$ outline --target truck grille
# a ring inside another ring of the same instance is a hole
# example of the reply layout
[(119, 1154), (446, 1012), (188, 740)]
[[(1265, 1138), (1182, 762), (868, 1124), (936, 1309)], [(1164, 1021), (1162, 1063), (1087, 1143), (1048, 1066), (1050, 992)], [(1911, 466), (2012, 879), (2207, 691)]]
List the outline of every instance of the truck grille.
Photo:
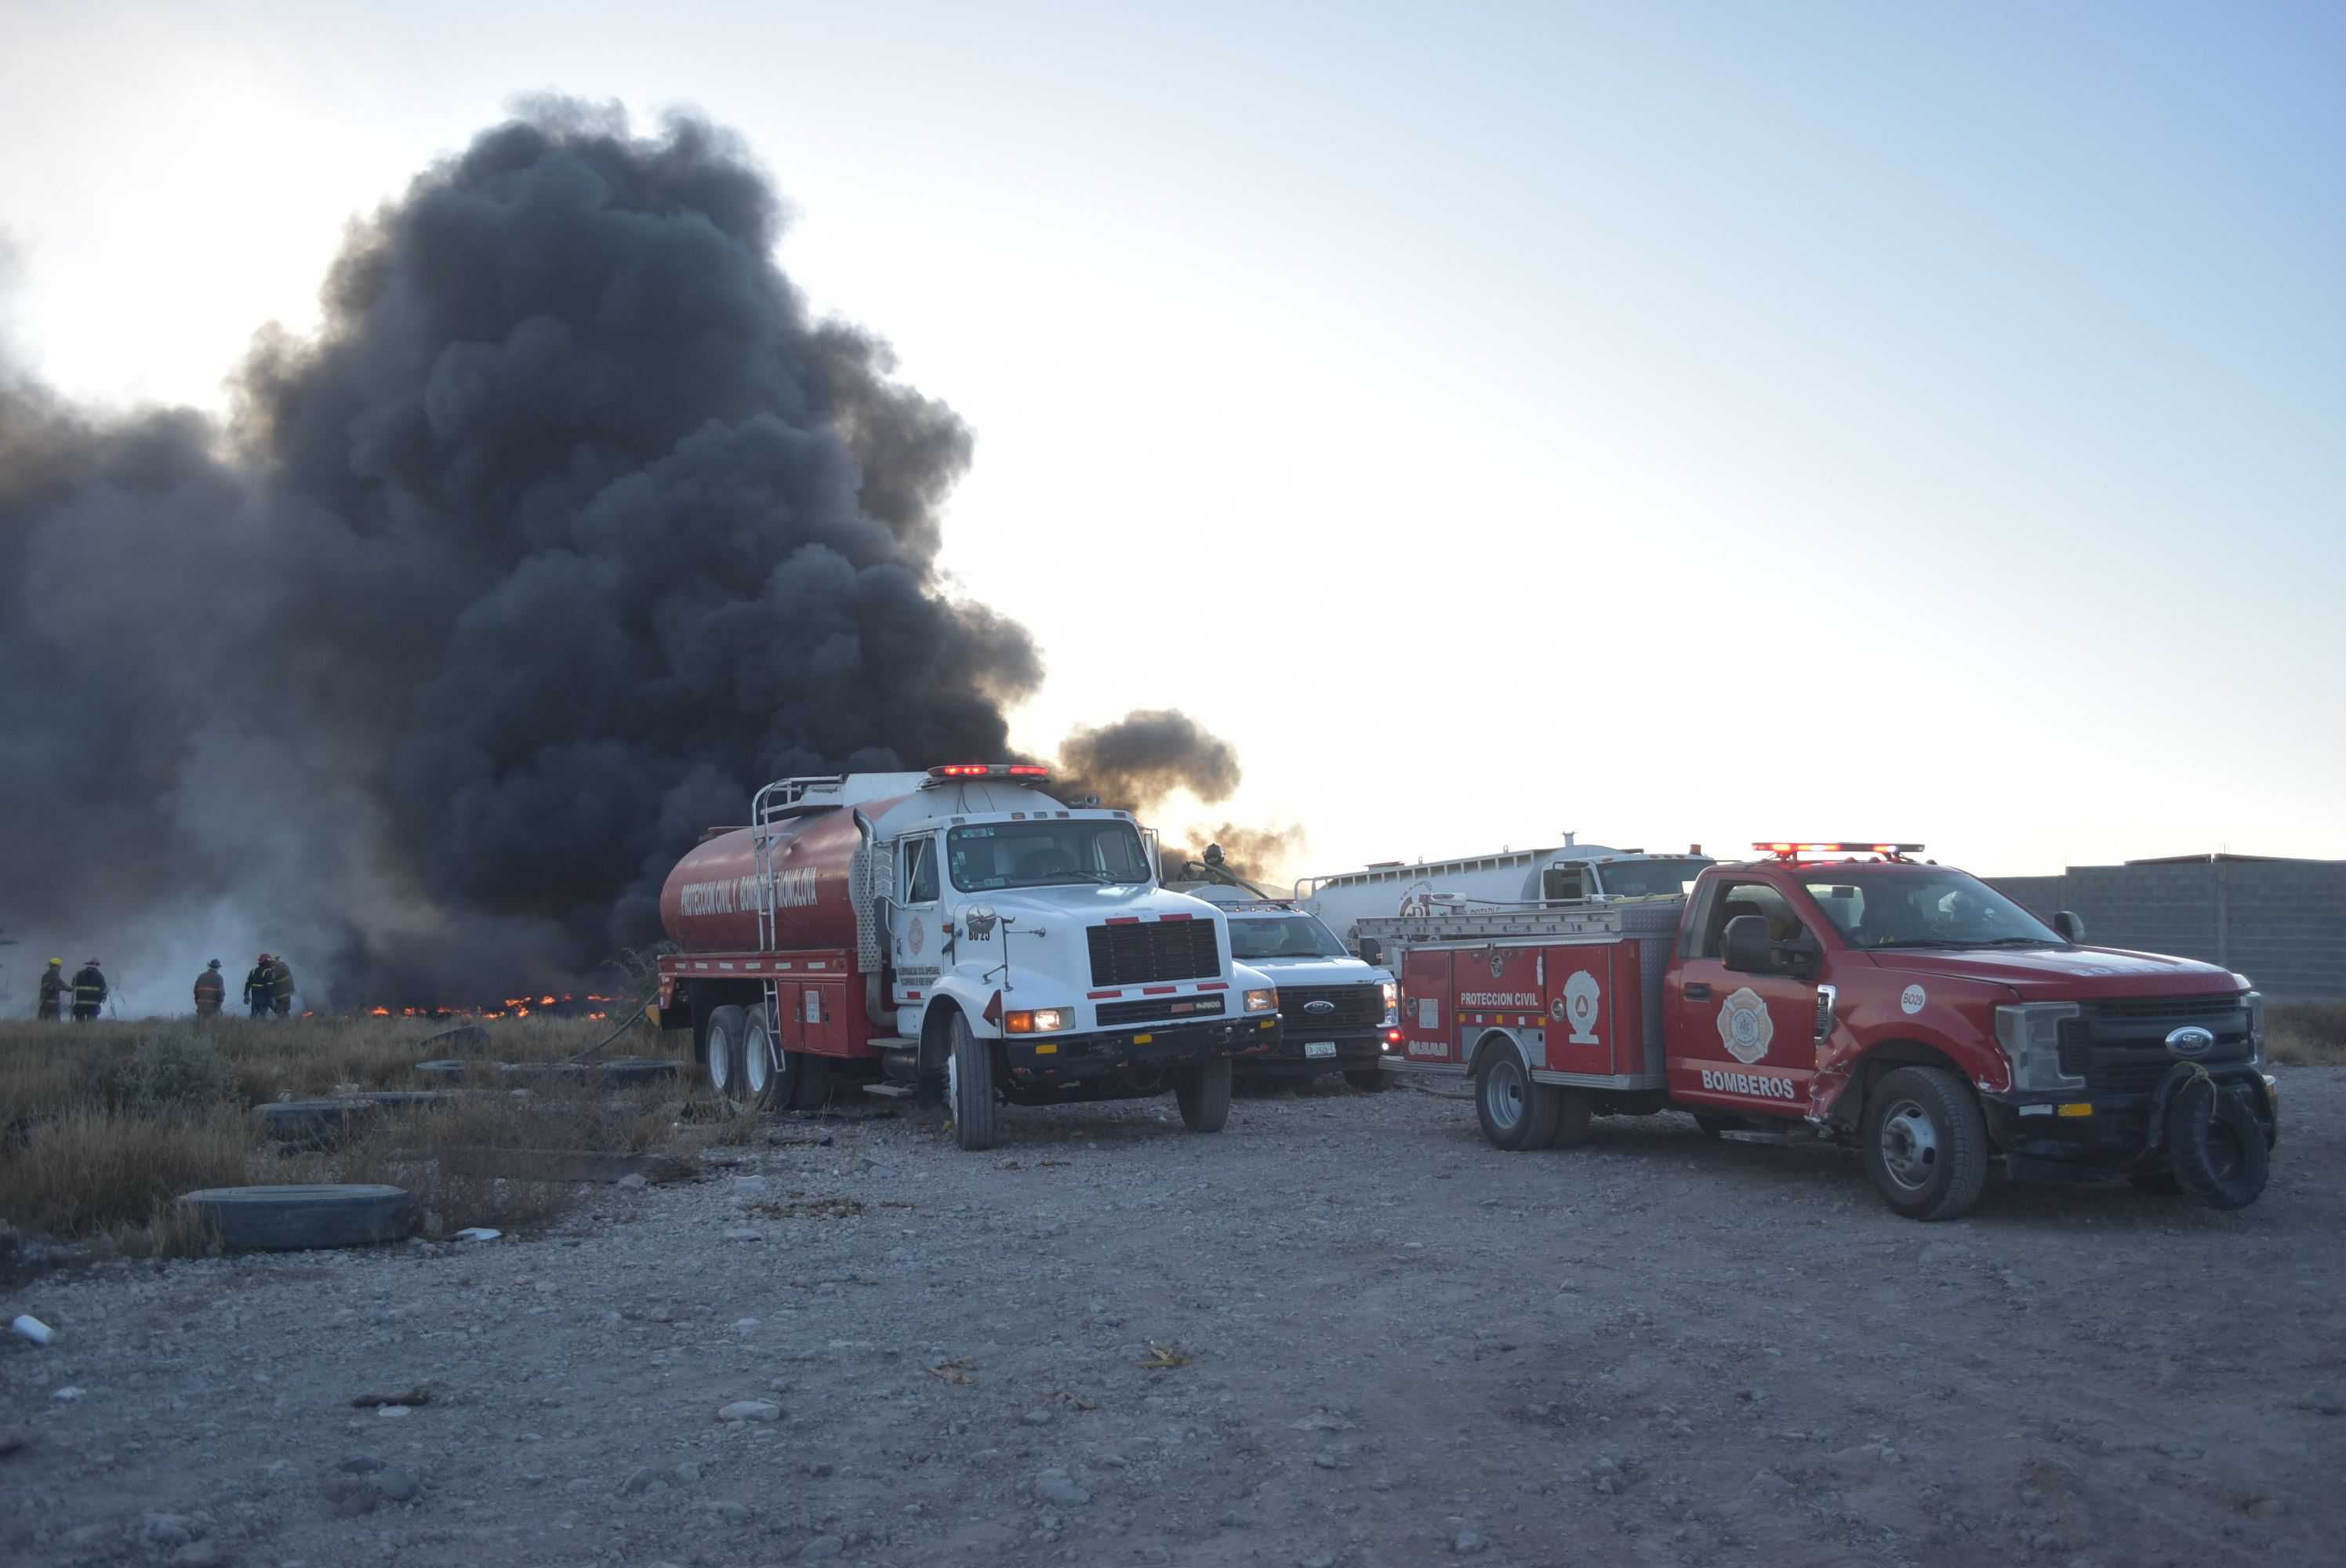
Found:
[[(1314, 1026), (1372, 1026), (1382, 1023), (1384, 1012), (1382, 987), (1376, 983), (1331, 987), (1280, 987), (1278, 993), (1280, 1009), (1288, 1029), (1308, 1031)], [(1321, 1002), (1333, 1003), (1332, 1010), (1314, 1012), (1311, 1004)]]
[(1091, 926), (1086, 932), (1093, 986), (1103, 987), (1215, 977), (1220, 972), (1216, 923), (1208, 918)]
[(2191, 1023), (2205, 1028), (2216, 1036), (2214, 1047), (2196, 1060), (2221, 1076), (2227, 1067), (2236, 1072), (2246, 1065), (2251, 1054), (2247, 1010), (2237, 994), (2228, 995), (2116, 999), (2085, 1003), (2082, 1016), (2061, 1023), (2058, 1057), (2065, 1075), (2084, 1078), (2089, 1094), (2148, 1094), (2179, 1059), (2166, 1049), (2165, 1037), (2172, 1029)]
[(1223, 1014), (1226, 1006), (1220, 995), (1206, 996), (1191, 995), (1151, 998), (1135, 1002), (1104, 1003), (1096, 1010), (1097, 1023), (1103, 1027), (1135, 1023), (1186, 1019)]
[(2191, 1023), (2204, 1023), (2210, 1018), (2220, 1018), (2238, 1013), (2242, 1005), (2238, 993), (2209, 995), (2116, 999), (2082, 1003), (2086, 1017), (2102, 1021), (2121, 1022), (2149, 1019), (2164, 1021), (2168, 1028)]

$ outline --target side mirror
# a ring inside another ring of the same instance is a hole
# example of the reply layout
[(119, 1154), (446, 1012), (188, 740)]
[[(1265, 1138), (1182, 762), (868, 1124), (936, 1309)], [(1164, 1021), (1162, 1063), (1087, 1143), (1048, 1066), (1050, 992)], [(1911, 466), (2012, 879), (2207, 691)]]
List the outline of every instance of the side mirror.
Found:
[(2071, 944), (2082, 944), (2085, 940), (2086, 928), (2081, 917), (2070, 911), (2057, 911), (2053, 917), (2052, 925), (2057, 934)]
[(1383, 962), (1381, 940), (1372, 938), (1362, 938), (1359, 942), (1358, 956), (1370, 965), (1382, 965)]
[(1805, 934), (1774, 945), (1779, 971), (1797, 979), (1811, 982), (1821, 972), (1823, 958), (1822, 944), (1813, 936)]
[(1775, 969), (1765, 918), (1753, 915), (1741, 915), (1729, 920), (1724, 928), (1723, 962), (1728, 970), (1743, 972), (1773, 973)]

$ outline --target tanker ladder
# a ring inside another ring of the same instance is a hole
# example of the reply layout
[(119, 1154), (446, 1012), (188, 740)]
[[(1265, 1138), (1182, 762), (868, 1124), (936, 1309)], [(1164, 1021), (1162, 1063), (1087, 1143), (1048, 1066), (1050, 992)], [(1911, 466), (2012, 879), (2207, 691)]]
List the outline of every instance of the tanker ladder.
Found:
[[(784, 840), (773, 825), (800, 814), (799, 808), (809, 789), (819, 785), (837, 789), (844, 784), (844, 776), (806, 776), (772, 782), (761, 788), (753, 799), (750, 826), (756, 854), (756, 903), (760, 952), (774, 952), (777, 941), (777, 904), (774, 858), (776, 846)], [(769, 977), (760, 983), (769, 1039), (778, 1042), (782, 1037), (778, 982)]]

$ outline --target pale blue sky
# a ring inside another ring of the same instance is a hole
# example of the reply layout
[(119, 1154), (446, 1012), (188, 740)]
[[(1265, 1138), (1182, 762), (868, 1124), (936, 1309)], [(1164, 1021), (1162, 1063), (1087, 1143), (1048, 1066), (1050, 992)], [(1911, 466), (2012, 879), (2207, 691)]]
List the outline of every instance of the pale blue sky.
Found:
[[(2340, 720), (2346, 403), (2346, 10), (2333, 5), (1098, 7), (470, 5), (128, 7), (15, 3), (0, 80), (0, 220), (19, 250), (10, 335), (51, 381), (86, 397), (209, 401), (257, 321), (302, 323), (342, 226), (532, 90), (698, 108), (740, 131), (800, 214), (780, 259), (812, 300), (892, 339), (908, 378), (971, 421), (979, 449), (949, 521), (947, 560), (964, 586), (1034, 628), (1053, 674), (1017, 727), (1029, 746), (1136, 706), (1182, 706), (1239, 744), (1249, 779), (1230, 815), (1306, 829), (1300, 871), (1583, 837), (1647, 845), (1893, 832), (1987, 873), (2206, 849), (2346, 856), (2346, 728)], [(1132, 656), (1141, 598), (1188, 580), (1198, 596), (1160, 611), (1203, 647), (1177, 662)]]

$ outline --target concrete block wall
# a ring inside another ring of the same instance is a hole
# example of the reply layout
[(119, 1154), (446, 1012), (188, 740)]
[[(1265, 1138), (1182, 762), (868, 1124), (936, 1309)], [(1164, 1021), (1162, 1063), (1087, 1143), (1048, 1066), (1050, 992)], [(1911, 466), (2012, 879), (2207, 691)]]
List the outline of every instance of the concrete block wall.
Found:
[(2037, 918), (2049, 923), (2055, 911), (2066, 906), (2060, 903), (2064, 878), (2057, 876), (1990, 879), (1992, 885), (2013, 899)]
[(2070, 868), (2061, 876), (1993, 879), (1993, 884), (2047, 921), (2056, 909), (2069, 909), (2083, 918), (2090, 943), (2199, 958), (2245, 973), (2270, 997), (2307, 998), (2346, 996), (2346, 861), (2214, 860)]
[(2225, 946), (2229, 965), (2249, 975), (2267, 994), (2282, 997), (2346, 997), (2346, 863), (2310, 861), (2218, 862), (2213, 867), (2221, 882), (2227, 925)]

